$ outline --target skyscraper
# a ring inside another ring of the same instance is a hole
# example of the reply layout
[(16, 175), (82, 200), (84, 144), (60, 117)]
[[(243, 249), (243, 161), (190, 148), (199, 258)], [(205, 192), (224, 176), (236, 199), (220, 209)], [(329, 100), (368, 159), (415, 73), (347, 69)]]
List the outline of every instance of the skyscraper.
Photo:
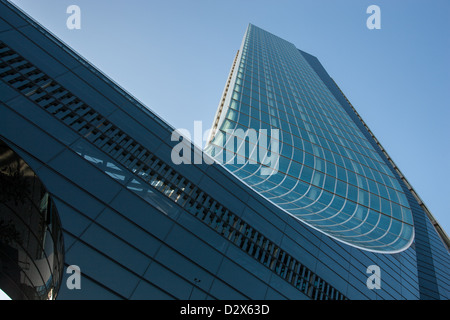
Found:
[[(260, 172), (271, 165), (252, 166), (247, 160), (240, 165), (232, 159), (226, 166), (256, 191), (289, 214), (334, 238), (357, 247), (378, 252), (395, 252), (404, 250), (411, 244), (414, 235), (412, 213), (404, 192), (395, 174), (383, 160), (370, 140), (351, 118), (353, 111), (341, 105), (325, 82), (315, 70), (312, 57), (300, 51), (292, 44), (250, 24), (247, 32), (234, 74), (234, 87), (225, 96), (227, 108), (218, 114), (219, 119), (216, 126), (218, 138), (213, 140), (211, 144), (221, 150), (228, 141), (236, 138), (238, 129), (246, 130), (253, 128), (278, 131), (278, 152), (274, 151), (272, 162), (278, 161), (276, 173), (267, 175)], [(242, 152), (235, 154), (249, 160), (250, 156), (245, 157), (244, 148), (238, 148)], [(258, 140), (248, 149), (255, 155)], [(224, 138), (227, 129), (230, 133), (228, 139)], [(244, 141), (240, 136), (236, 146)]]
[[(3, 197), (0, 204), (1, 240), (0, 288), (14, 299), (269, 299), (449, 299), (448, 239), (392, 161), (316, 58), (297, 49), (294, 45), (252, 25), (248, 27), (232, 68), (215, 118), (210, 142), (205, 151), (220, 164), (176, 164), (171, 156), (178, 143), (187, 145), (190, 153), (197, 155), (203, 152), (186, 141), (172, 141), (174, 129), (33, 20), (7, 1), (0, 0), (0, 167)], [(367, 283), (374, 265), (381, 273), (381, 285), (373, 287)]]
[[(291, 43), (257, 27), (250, 24), (247, 30), (230, 74), (228, 83), (213, 123), (212, 133), (206, 151), (241, 181), (286, 213), (332, 238), (362, 250), (390, 254), (404, 251), (410, 247), (417, 233), (419, 268), (426, 268), (430, 250), (421, 251), (422, 244), (429, 244), (429, 231), (424, 233), (423, 228), (430, 220), (434, 226), (432, 233), (437, 232), (442, 243), (436, 243), (436, 248), (441, 247), (444, 258), (448, 259), (448, 237), (367, 126), (333, 80), (315, 57), (298, 49)], [(246, 133), (253, 129), (264, 130), (265, 134), (257, 136)], [(267, 132), (276, 132), (276, 139), (271, 138)], [(448, 275), (448, 264), (441, 270)], [(273, 173), (267, 174), (262, 171), (272, 168)], [(271, 154), (271, 160), (267, 162), (267, 153)], [(260, 139), (264, 141), (264, 147), (260, 147)]]

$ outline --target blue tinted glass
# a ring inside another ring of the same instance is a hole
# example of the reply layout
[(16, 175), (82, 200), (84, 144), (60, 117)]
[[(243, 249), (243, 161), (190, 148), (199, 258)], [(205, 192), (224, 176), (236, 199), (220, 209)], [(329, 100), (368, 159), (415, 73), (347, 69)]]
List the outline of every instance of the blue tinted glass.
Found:
[[(405, 249), (412, 236), (412, 215), (408, 203), (396, 178), (355, 123), (302, 54), (293, 44), (250, 24), (245, 37), (245, 47), (241, 48), (242, 55), (238, 56), (235, 81), (230, 84), (233, 89), (227, 95), (231, 102), (226, 117), (237, 122), (239, 128), (248, 129), (266, 128), (279, 130), (277, 144), (267, 143), (273, 161), (263, 162), (265, 158), (259, 158), (257, 166), (262, 170), (255, 169), (254, 163), (230, 163), (224, 164), (240, 178), (280, 207), (305, 222), (343, 241), (371, 250), (383, 252), (399, 251)], [(219, 130), (233, 129), (237, 123), (225, 120), (217, 126)], [(244, 153), (255, 148), (240, 148), (238, 154), (247, 159), (251, 158)], [(392, 218), (405, 223), (393, 226), (388, 233)], [(265, 176), (262, 168), (273, 168), (269, 176)], [(402, 235), (406, 236), (400, 241), (396, 240)], [(227, 149), (229, 155), (234, 152)], [(225, 146), (216, 144), (220, 148)]]

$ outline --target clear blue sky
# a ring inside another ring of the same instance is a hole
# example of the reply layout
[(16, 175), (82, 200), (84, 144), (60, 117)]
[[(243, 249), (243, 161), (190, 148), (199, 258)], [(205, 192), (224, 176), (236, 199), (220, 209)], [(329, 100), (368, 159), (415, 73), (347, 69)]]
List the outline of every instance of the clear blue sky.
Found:
[[(450, 233), (450, 31), (450, 0), (340, 0), (269, 1), (259, 0), (182, 0), (176, 1), (118, 0), (12, 0), (21, 8), (87, 59), (125, 89), (176, 128), (192, 129), (194, 120), (202, 120), (205, 130), (211, 125), (232, 62), (248, 24), (252, 23), (293, 43), (296, 47), (316, 56), (335, 80), (448, 234)], [(70, 30), (66, 27), (67, 7), (74, 4), (81, 8), (81, 30)], [(374, 4), (381, 8), (381, 30), (370, 30), (366, 27), (367, 7)]]

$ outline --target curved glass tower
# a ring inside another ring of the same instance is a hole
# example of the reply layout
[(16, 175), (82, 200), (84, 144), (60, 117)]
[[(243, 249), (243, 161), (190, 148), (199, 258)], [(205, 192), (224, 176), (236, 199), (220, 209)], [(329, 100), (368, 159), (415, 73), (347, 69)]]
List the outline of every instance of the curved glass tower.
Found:
[(228, 85), (215, 119), (212, 136), (206, 151), (226, 168), (260, 194), (285, 211), (310, 226), (338, 240), (359, 248), (377, 252), (398, 252), (408, 248), (414, 238), (412, 212), (398, 179), (379, 154), (353, 118), (351, 110), (336, 99), (314, 65), (313, 57), (299, 50), (292, 44), (253, 25), (249, 25), (231, 73)]

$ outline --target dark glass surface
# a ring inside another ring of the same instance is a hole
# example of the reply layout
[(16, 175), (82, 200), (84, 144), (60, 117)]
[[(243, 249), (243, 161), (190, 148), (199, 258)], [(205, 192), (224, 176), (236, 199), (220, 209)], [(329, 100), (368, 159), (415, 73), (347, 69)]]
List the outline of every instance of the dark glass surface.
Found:
[(63, 239), (58, 214), (51, 198), (43, 184), (30, 167), (16, 153), (0, 140), (0, 288), (13, 299), (54, 299), (57, 295), (61, 280), (64, 257), (63, 252)]

